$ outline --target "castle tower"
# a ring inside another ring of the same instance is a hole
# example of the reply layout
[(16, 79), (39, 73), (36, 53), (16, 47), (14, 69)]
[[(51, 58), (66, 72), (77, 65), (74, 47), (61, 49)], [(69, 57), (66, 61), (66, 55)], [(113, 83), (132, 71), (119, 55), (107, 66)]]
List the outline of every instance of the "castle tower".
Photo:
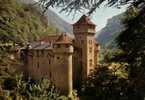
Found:
[[(76, 52), (75, 56), (78, 56), (77, 59), (80, 60), (79, 62), (74, 65), (74, 71), (80, 70), (82, 71), (76, 72), (73, 73), (79, 73), (79, 75), (76, 76), (80, 76), (80, 74), (81, 72), (81, 80), (85, 80), (90, 73), (95, 67), (95, 63), (94, 59), (95, 53), (94, 55), (95, 47), (95, 36), (94, 36), (96, 32), (95, 29), (96, 25), (90, 21), (89, 17), (88, 17), (84, 15), (74, 24), (73, 25), (73, 31), (75, 36), (75, 40), (74, 44), (79, 48), (78, 53), (78, 55)], [(80, 67), (79, 65), (78, 67), (79, 63), (81, 63)], [(73, 79), (75, 80), (78, 78)], [(75, 68), (76, 67), (78, 68)]]
[(63, 94), (70, 95), (72, 94), (72, 89), (73, 91), (72, 86), (72, 60), (73, 48), (72, 43), (70, 39), (67, 35), (63, 34), (58, 38), (58, 39), (54, 45), (54, 64), (53, 71), (54, 69), (53, 74), (53, 81), (57, 88), (60, 89), (60, 90)]

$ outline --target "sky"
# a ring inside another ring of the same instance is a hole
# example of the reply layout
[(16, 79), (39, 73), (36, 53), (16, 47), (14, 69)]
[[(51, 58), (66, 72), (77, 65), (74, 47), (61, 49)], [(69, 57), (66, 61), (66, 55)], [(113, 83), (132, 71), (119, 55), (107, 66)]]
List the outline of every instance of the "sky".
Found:
[[(126, 9), (126, 7), (123, 7), (119, 9), (115, 7), (100, 7), (99, 9), (98, 7), (91, 17), (92, 22), (93, 22), (97, 25), (96, 30), (97, 31), (101, 30), (107, 23), (107, 19), (112, 18), (112, 17), (121, 13), (125, 11)], [(52, 10), (57, 14), (63, 19), (67, 22), (71, 24), (75, 23), (82, 15), (86, 13), (87, 12), (81, 13), (76, 13), (75, 17), (74, 18), (73, 14), (68, 15), (68, 14), (61, 12), (63, 13), (60, 13), (60, 9), (59, 8), (55, 9), (57, 8), (51, 8), (51, 10)], [(36, 1), (38, 0), (34, 0)]]
[[(109, 8), (107, 7), (104, 7), (100, 8), (96, 9), (96, 10), (91, 17), (92, 22), (94, 22), (97, 26), (97, 31), (101, 30), (107, 23), (107, 19), (112, 18), (112, 17), (121, 13), (125, 11), (126, 9), (125, 7), (120, 9), (113, 7)], [(76, 22), (83, 14), (84, 13), (77, 13), (74, 18), (73, 14), (68, 15), (65, 13), (60, 13), (60, 9), (53, 8), (52, 10), (56, 13), (63, 19), (69, 23), (72, 24)]]

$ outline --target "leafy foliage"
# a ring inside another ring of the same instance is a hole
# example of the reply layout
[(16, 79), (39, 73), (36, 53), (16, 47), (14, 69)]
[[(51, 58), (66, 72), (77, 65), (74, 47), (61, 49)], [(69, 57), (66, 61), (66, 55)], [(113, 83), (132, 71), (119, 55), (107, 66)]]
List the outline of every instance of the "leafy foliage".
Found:
[[(112, 63), (114, 64), (101, 65), (100, 67), (96, 68), (96, 70), (90, 74), (90, 76), (84, 84), (82, 89), (81, 96), (82, 100), (143, 100), (143, 96), (135, 87), (135, 86), (134, 82), (130, 81), (127, 76), (123, 77), (125, 76), (122, 77), (122, 74), (125, 74), (123, 73), (127, 74), (127, 71), (123, 69), (129, 66), (124, 63)], [(121, 73), (121, 74), (118, 74), (118, 72)], [(116, 68), (117, 66), (117, 70)]]
[[(145, 29), (144, 14), (141, 10), (141, 12), (138, 10), (138, 11), (133, 9), (129, 9), (129, 11), (127, 13), (127, 17), (125, 19), (126, 30), (124, 31), (118, 36), (117, 41), (119, 48), (127, 55), (121, 56), (125, 58), (126, 58), (125, 62), (129, 63), (130, 67), (129, 66), (130, 74), (130, 78), (135, 78), (140, 79), (140, 78), (144, 80), (145, 80), (144, 73), (145, 73), (144, 69), (145, 71), (144, 65), (145, 63), (143, 59), (144, 59), (145, 55), (144, 51), (145, 49), (144, 45), (145, 41)], [(141, 17), (140, 13), (141, 14), (143, 15)]]
[(51, 33), (56, 33), (57, 29), (49, 26), (48, 28), (47, 23), (46, 25), (47, 20), (45, 16), (41, 16), (43, 15), (33, 7), (31, 7), (28, 5), (21, 4), (17, 2), (15, 1), (17, 0), (6, 0), (2, 1), (2, 0), (0, 2), (0, 39), (4, 41), (13, 41), (17, 43), (24, 44), (28, 43), (27, 42), (39, 39), (39, 37), (46, 36), (46, 34)]
[(0, 48), (0, 85), (2, 81), (3, 83), (3, 81), (6, 77), (13, 76), (16, 71), (16, 68), (20, 68), (18, 67), (22, 64), (17, 60), (15, 59), (11, 59), (11, 54), (12, 53), (8, 52), (8, 50)]
[(71, 12), (75, 11), (74, 12), (80, 11), (78, 12), (84, 12), (82, 11), (87, 10), (88, 12), (88, 14), (92, 14), (95, 10), (103, 4), (105, 4), (110, 7), (111, 6), (115, 6), (119, 8), (119, 7), (123, 5), (127, 5), (131, 4), (132, 5), (137, 6), (145, 2), (143, 1), (145, 0), (108, 0), (110, 1), (104, 0), (39, 0), (39, 4), (45, 8), (46, 11), (49, 7), (61, 7), (62, 9), (61, 11)]
[(55, 99), (60, 100), (68, 100), (68, 97), (63, 96), (62, 97), (59, 93), (55, 88), (53, 84), (52, 86), (52, 83), (46, 79), (43, 79), (39, 81), (35, 81), (31, 79), (27, 79), (27, 80), (21, 75), (17, 75), (14, 77), (9, 77), (4, 80), (2, 93), (1, 98), (5, 99), (6, 100), (12, 100), (10, 99), (15, 100), (57, 100)]

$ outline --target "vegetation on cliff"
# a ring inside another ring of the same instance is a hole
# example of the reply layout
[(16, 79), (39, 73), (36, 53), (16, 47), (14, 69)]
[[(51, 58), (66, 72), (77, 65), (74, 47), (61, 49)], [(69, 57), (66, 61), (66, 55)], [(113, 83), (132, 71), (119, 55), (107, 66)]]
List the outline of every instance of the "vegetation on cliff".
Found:
[(24, 44), (28, 43), (27, 42), (39, 39), (41, 37), (45, 36), (50, 33), (55, 33), (59, 31), (55, 28), (47, 25), (47, 18), (44, 16), (32, 6), (21, 4), (17, 2), (15, 1), (17, 0), (0, 0), (0, 40), (3, 41), (13, 41), (17, 43)]

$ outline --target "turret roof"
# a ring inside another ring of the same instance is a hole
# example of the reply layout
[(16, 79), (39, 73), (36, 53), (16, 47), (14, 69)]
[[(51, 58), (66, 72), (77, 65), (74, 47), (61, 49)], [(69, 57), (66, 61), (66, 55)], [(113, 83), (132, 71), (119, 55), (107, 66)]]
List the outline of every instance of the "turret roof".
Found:
[(72, 25), (79, 25), (83, 24), (92, 25), (96, 26), (90, 19), (88, 16), (84, 15), (74, 24)]
[(65, 33), (61, 34), (57, 40), (56, 40), (55, 44), (72, 44), (72, 39), (65, 34), (63, 34)]

